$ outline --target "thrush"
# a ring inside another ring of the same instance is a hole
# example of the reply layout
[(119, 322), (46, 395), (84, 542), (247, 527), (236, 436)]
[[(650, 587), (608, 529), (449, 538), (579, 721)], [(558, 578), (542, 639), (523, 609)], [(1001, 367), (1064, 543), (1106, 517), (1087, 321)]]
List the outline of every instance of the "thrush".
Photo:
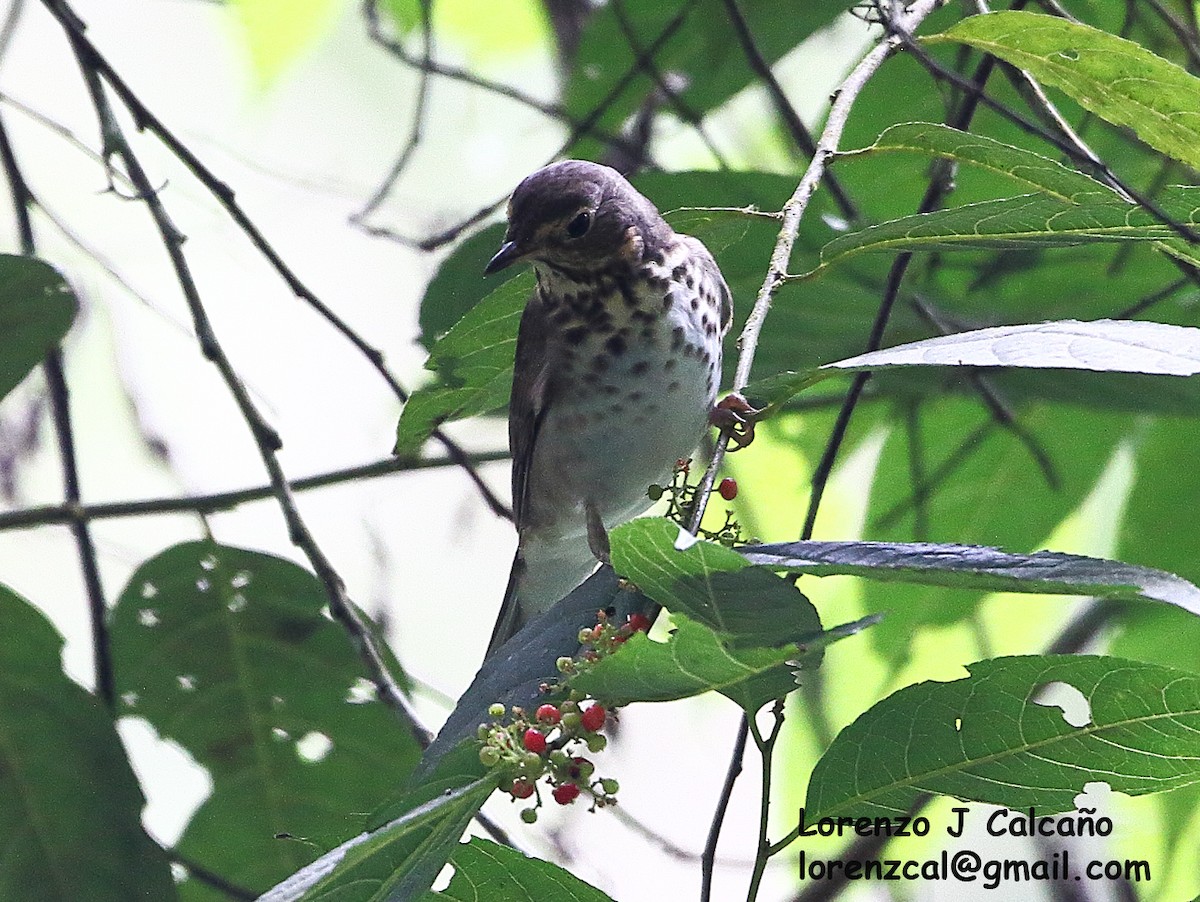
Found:
[(710, 419), (721, 375), (722, 341), (732, 318), (731, 294), (711, 254), (699, 239), (674, 232), (652, 203), (614, 169), (590, 162), (571, 160), (551, 164), (521, 181), (509, 201), (507, 236), (484, 272), (490, 275), (520, 261), (532, 262), (537, 286), (526, 306), (519, 327), (509, 418), (513, 498), (518, 546), (503, 604), (487, 651), (490, 656), (530, 618), (562, 599), (591, 573), (607, 530), (642, 513), (649, 505), (648, 486), (666, 481), (675, 462), (692, 454)]

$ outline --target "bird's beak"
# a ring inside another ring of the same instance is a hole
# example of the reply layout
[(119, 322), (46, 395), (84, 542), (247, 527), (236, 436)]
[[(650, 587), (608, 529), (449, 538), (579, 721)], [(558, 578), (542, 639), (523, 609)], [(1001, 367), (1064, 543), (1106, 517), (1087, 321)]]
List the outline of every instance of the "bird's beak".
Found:
[(506, 240), (495, 255), (489, 261), (484, 270), (484, 275), (491, 275), (504, 269), (515, 262), (524, 255), (518, 247), (517, 242), (513, 240)]

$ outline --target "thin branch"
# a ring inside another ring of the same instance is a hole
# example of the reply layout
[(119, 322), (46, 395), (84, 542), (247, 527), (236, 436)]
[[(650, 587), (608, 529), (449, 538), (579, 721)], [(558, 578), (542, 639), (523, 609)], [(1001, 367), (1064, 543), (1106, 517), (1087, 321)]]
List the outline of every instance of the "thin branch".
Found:
[(12, 40), (15, 34), (25, 7), (26, 0), (11, 0), (10, 4), (3, 22), (0, 26), (0, 63), (5, 58), (12, 44)]
[[(83, 582), (88, 602), (94, 658), (94, 675), (97, 695), (111, 711), (116, 707), (115, 682), (107, 623), (107, 609), (94, 542), (87, 521), (77, 517), (81, 496), (77, 456), (61, 347), (55, 347), (48, 353), (43, 366), (56, 433), (64, 486), (65, 506), (73, 515), (69, 521), (78, 554)], [(29, 211), (35, 200), (21, 172), (5, 125), (0, 118), (0, 158), (8, 181), (23, 255), (32, 256), (37, 252)]]
[[(383, 379), (400, 402), (407, 402), (409, 396), (387, 366), (382, 352), (367, 342), (327, 305), (295, 274), (237, 202), (233, 190), (213, 174), (145, 105), (86, 36), (84, 25), (63, 0), (42, 0), (86, 60), (89, 71), (109, 85), (131, 114), (138, 129), (151, 131), (210, 193), (295, 295), (312, 308), (359, 351)], [(511, 521), (511, 511), (481, 479), (460, 447), (438, 428), (432, 434), (458, 466), (464, 470), (494, 513)], [(113, 157), (106, 144), (105, 160)]]
[(304, 554), (325, 589), (333, 616), (345, 626), (381, 698), (396, 712), (415, 740), (424, 747), (430, 736), (416, 718), (390, 669), (372, 628), (348, 596), (341, 578), (316, 542), (300, 514), (277, 454), (282, 444), (278, 434), (265, 422), (223, 349), (209, 319), (183, 249), (185, 239), (168, 214), (154, 186), (128, 142), (108, 100), (101, 78), (106, 68), (90, 43), (83, 38), (83, 27), (64, 0), (42, 0), (65, 30), (80, 68), (99, 123), (106, 158), (119, 157), (156, 226), (193, 321), (194, 329), (203, 355), (215, 366), (241, 415), (258, 450), (287, 527), (289, 538)]
[(660, 71), (652, 55), (646, 55), (625, 9), (624, 0), (612, 0), (612, 8), (623, 36), (643, 72), (654, 82), (661, 95), (684, 122), (693, 128), (713, 158), (721, 169), (729, 169), (729, 164), (703, 125), (702, 117), (683, 100), (675, 86), (671, 82), (671, 78)]
[(771, 731), (766, 738), (762, 736), (752, 716), (749, 721), (750, 730), (760, 754), (761, 762), (760, 812), (755, 862), (747, 895), (747, 902), (755, 902), (768, 861), (771, 855), (771, 845), (768, 838), (773, 754), (776, 743), (784, 721), (784, 699), (776, 699), (772, 709), (773, 723)]
[(749, 731), (749, 717), (743, 713), (740, 722), (733, 750), (708, 834), (701, 860), (702, 881), (700, 898), (701, 902), (711, 902), (713, 873), (721, 830), (735, 784), (743, 769), (743, 762)]
[[(900, 48), (902, 41), (899, 32), (910, 32), (942, 4), (942, 0), (915, 0), (895, 21), (887, 34), (855, 67), (834, 93), (829, 114), (812, 158), (794, 192), (782, 208), (783, 222), (769, 261), (768, 269), (738, 341), (739, 355), (732, 389), (739, 391), (748, 384), (760, 334), (775, 292), (785, 280), (792, 249), (797, 237), (801, 221), (810, 200), (823, 178), (829, 161), (836, 153), (851, 110), (861, 91), (886, 60)], [(711, 823), (706, 851), (715, 850), (727, 810), (728, 797), (741, 770), (741, 758), (749, 725), (745, 716), (739, 729), (739, 740), (727, 776), (727, 785)], [(728, 435), (722, 435), (716, 445), (711, 461), (697, 489), (695, 510), (689, 527), (694, 534), (700, 522), (728, 443)]]
[[(85, 521), (164, 514), (185, 513), (207, 514), (231, 509), (241, 504), (275, 497), (275, 487), (269, 484), (255, 487), (210, 494), (102, 503), (87, 505), (48, 505), (0, 513), (0, 531), (68, 523), (77, 518)], [(394, 457), (388, 457), (368, 464), (334, 470), (290, 481), (292, 492), (298, 492), (416, 470), (456, 466), (456, 462), (447, 457), (407, 461)], [(473, 464), (507, 460), (510, 454), (506, 451), (493, 451), (470, 455)]]
[[(736, 0), (722, 0), (750, 68), (766, 87), (772, 102), (798, 148), (810, 159), (816, 154), (816, 141), (787, 97), (773, 71), (757, 45), (753, 34)], [(824, 182), (845, 218), (852, 222), (860, 220), (860, 214), (856, 206), (833, 173), (829, 172), (825, 177)]]
[[(620, 97), (641, 72), (641, 68), (647, 60), (651, 60), (679, 29), (697, 4), (699, 0), (686, 0), (654, 40), (617, 81), (602, 100), (593, 108), (585, 118), (572, 127), (570, 135), (550, 160), (556, 159), (563, 155), (582, 137), (590, 132), (596, 124)], [(509, 199), (507, 194), (485, 206), (454, 225), (415, 244), (417, 248), (427, 251), (434, 250), (456, 240), (462, 233), (493, 215)]]
[(512, 86), (488, 80), (468, 70), (430, 59), (427, 64), (424, 59), (411, 56), (401, 42), (386, 35), (380, 20), (377, 0), (364, 0), (363, 9), (369, 36), (373, 41), (405, 65), (418, 69), (426, 68), (429, 73), (500, 95), (541, 113), (547, 117), (563, 123), (580, 136), (590, 135), (608, 144), (620, 147), (627, 152), (636, 150), (634, 144), (622, 136), (597, 127), (594, 121), (576, 118), (560, 105), (540, 100)]
[(351, 224), (359, 225), (377, 209), (391, 191), (409, 164), (422, 138), (423, 124), (427, 108), (434, 43), (432, 25), (432, 0), (419, 0), (419, 10), (421, 19), (422, 55), (419, 67), (419, 78), (409, 135), (390, 171), (361, 209), (350, 217)]
[(165, 853), (174, 861), (189, 871), (190, 877), (210, 888), (237, 902), (253, 902), (261, 894), (242, 886), (215, 872), (191, 858), (176, 851), (168, 848)]
[(1153, 9), (1175, 35), (1181, 45), (1187, 54), (1192, 68), (1200, 68), (1200, 39), (1189, 23), (1159, 0), (1146, 0), (1147, 4)]
[[(1037, 437), (1018, 421), (1015, 413), (1007, 401), (994, 386), (991, 380), (977, 372), (967, 371), (967, 378), (983, 400), (985, 406), (999, 425), (1011, 432), (1026, 449), (1039, 467), (1049, 488), (1056, 491), (1061, 487), (1061, 479), (1053, 462)], [(918, 293), (911, 301), (918, 315), (943, 335), (950, 335), (953, 331), (937, 309)]]

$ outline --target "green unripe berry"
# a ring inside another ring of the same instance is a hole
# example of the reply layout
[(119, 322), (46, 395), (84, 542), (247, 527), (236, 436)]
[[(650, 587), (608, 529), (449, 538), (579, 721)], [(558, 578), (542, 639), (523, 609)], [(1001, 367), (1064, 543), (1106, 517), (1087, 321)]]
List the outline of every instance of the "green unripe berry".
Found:
[(561, 749), (556, 749), (550, 752), (549, 757), (550, 763), (555, 767), (561, 767), (565, 765), (569, 757), (565, 751)]
[(496, 718), (502, 717), (505, 713), (505, 708), (503, 704), (497, 702), (489, 706), (488, 712), (491, 717)]
[(486, 767), (490, 768), (499, 763), (500, 758), (500, 754), (498, 750), (491, 746), (485, 746), (480, 749), (479, 756), (480, 762)]
[(559, 672), (564, 674), (573, 672), (575, 668), (574, 662), (572, 658), (565, 656), (557, 658), (556, 667)]
[(589, 734), (585, 740), (589, 751), (595, 753), (601, 751), (607, 746), (607, 738), (601, 734)]
[(577, 639), (580, 644), (586, 644), (593, 641), (593, 633), (592, 629), (588, 627), (580, 628)]
[(609, 795), (615, 795), (619, 790), (619, 784), (616, 779), (606, 778), (600, 781), (603, 792)]
[(520, 816), (523, 822), (527, 824), (535, 824), (538, 818), (538, 813), (536, 808), (528, 808), (521, 811)]
[(648, 487), (646, 495), (653, 501), (658, 501), (664, 495), (664, 489), (661, 485), (653, 484)]
[(561, 725), (564, 730), (568, 732), (575, 732), (579, 730), (581, 725), (581, 715), (577, 711), (564, 714), (561, 721)]

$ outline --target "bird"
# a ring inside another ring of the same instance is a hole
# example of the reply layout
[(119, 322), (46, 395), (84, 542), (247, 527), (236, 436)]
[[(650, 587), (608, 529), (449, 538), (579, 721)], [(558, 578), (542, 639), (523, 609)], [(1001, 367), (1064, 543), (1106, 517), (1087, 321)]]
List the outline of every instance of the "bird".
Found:
[(666, 484), (675, 463), (692, 455), (709, 424), (721, 377), (722, 343), (732, 319), (732, 295), (712, 255), (699, 239), (675, 232), (652, 203), (614, 169), (588, 161), (564, 160), (550, 164), (521, 180), (508, 201), (505, 239), (483, 271), (488, 276), (520, 262), (531, 262), (537, 284), (524, 309), (518, 331), (509, 418), (513, 508), (519, 541), (506, 591), (486, 654), (490, 658), (528, 619), (549, 609), (587, 578), (607, 549), (607, 530), (642, 514), (650, 505), (649, 486)]

